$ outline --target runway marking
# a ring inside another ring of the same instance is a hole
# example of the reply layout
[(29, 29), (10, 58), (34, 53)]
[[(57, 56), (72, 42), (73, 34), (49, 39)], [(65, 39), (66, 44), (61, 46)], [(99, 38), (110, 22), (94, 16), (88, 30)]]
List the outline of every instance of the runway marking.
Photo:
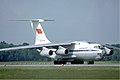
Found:
[(37, 65), (7, 65), (3, 64), (5, 65), (0, 65), (0, 67), (4, 66), (5, 68), (5, 66), (12, 67), (48, 67), (61, 66), (67, 66), (71, 67), (74, 66), (72, 67), (76, 66), (83, 67), (88, 67), (86, 66), (92, 67), (97, 66), (95, 67), (105, 66), (118, 67), (120, 67), (120, 64), (88, 64), (90, 65), (86, 64), (74, 64), (73, 66), (73, 64), (59, 65), (50, 64), (49, 66), (48, 64), (42, 65), (44, 64), (40, 65), (41, 64)]

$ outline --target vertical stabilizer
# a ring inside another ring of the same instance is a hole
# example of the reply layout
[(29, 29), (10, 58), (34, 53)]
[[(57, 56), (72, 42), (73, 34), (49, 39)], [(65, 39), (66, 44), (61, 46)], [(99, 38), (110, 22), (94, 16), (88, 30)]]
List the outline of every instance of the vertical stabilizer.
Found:
[(33, 29), (34, 30), (36, 35), (35, 44), (44, 44), (51, 43), (47, 38), (41, 25), (42, 21), (43, 22), (45, 21), (42, 19), (33, 19), (35, 20), (31, 20), (31, 25)]

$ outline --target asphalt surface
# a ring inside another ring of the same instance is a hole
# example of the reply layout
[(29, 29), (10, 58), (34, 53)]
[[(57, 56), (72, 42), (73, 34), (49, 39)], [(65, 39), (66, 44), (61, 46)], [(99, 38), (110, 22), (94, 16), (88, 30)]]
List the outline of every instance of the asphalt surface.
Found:
[(54, 66), (52, 67), (57, 66), (72, 66), (70, 67), (75, 66), (82, 66), (80, 67), (87, 66), (92, 66), (90, 67), (99, 66), (97, 67), (102, 66), (107, 66), (116, 67), (120, 67), (120, 64), (73, 64), (75, 65), (71, 64), (61, 65), (47, 64), (41, 64), (37, 65), (39, 64), (35, 65), (30, 64), (32, 65), (7, 65), (3, 64), (5, 65), (0, 65), (0, 67), (4, 66), (13, 67), (50, 67)]

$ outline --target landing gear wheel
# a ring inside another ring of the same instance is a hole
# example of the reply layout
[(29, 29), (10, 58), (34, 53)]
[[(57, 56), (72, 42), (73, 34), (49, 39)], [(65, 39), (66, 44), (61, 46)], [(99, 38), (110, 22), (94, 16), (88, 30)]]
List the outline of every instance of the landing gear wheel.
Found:
[(94, 64), (94, 61), (88, 61), (87, 64)]
[(54, 61), (54, 64), (58, 65), (62, 64), (66, 64), (66, 62), (64, 61)]
[(84, 61), (72, 61), (71, 64), (84, 64)]

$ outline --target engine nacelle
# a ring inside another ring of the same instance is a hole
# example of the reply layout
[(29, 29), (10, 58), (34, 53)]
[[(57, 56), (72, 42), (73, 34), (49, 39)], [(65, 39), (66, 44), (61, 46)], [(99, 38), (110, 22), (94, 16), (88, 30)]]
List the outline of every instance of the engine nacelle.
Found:
[(113, 54), (113, 50), (110, 49), (106, 47), (104, 47), (105, 51), (107, 56), (109, 56)]
[(61, 55), (67, 55), (69, 51), (67, 51), (69, 50), (61, 46), (59, 46), (59, 48), (56, 52), (56, 54)]
[(53, 55), (53, 51), (44, 47), (43, 47), (42, 51), (40, 53), (41, 56), (49, 56)]

